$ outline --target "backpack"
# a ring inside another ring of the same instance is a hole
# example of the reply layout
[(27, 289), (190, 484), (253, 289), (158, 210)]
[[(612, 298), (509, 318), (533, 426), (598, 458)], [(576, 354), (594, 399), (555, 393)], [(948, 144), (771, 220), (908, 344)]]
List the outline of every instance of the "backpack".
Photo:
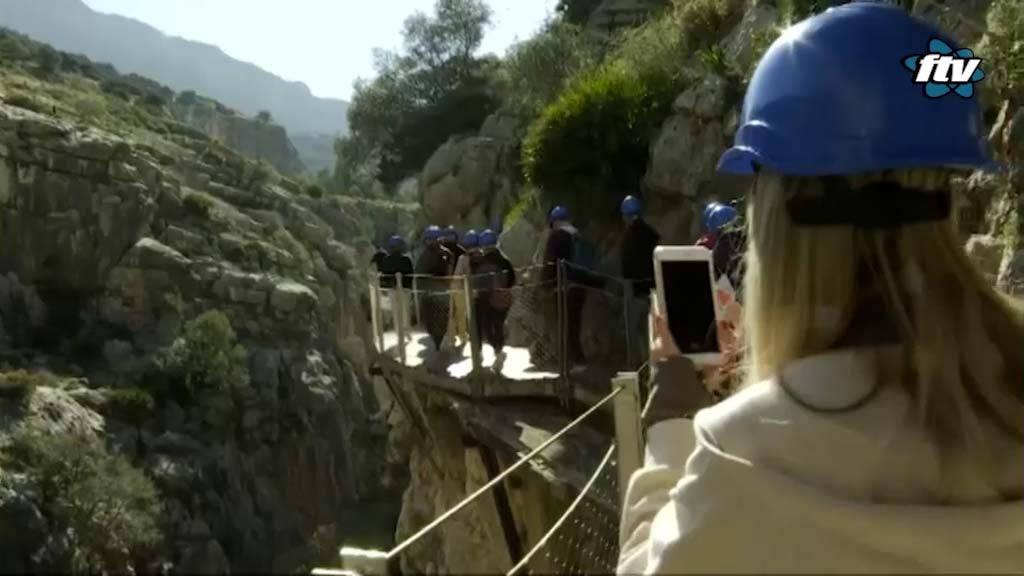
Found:
[(585, 241), (577, 234), (573, 234), (573, 251), (572, 262), (575, 266), (590, 270), (596, 270), (600, 262), (597, 251), (592, 245)]

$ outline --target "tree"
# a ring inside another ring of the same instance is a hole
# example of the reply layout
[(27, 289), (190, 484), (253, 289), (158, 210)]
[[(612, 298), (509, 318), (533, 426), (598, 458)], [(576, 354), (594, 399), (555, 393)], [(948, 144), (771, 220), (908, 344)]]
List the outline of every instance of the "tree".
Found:
[(594, 11), (602, 2), (602, 0), (559, 0), (556, 10), (566, 22), (577, 25), (585, 25)]
[(260, 110), (256, 116), (256, 120), (261, 124), (265, 125), (271, 123), (273, 119), (271, 113), (266, 110)]
[(568, 82), (581, 73), (596, 66), (600, 61), (600, 45), (582, 31), (579, 26), (556, 20), (550, 23), (537, 35), (510, 48), (501, 68), (502, 91), (505, 96), (506, 103), (517, 109), (526, 116), (533, 116), (545, 105), (555, 100), (567, 86)]
[(342, 191), (365, 186), (367, 177), (376, 178), (390, 187), (417, 170), (433, 151), (452, 134), (477, 129), (482, 120), (499, 105), (492, 86), (496, 68), (492, 60), (475, 56), (491, 17), (491, 9), (481, 0), (437, 0), (433, 15), (416, 13), (405, 20), (403, 52), (399, 53), (378, 50), (374, 52), (376, 77), (372, 82), (358, 81), (348, 113), (350, 134), (336, 146), (337, 159), (336, 180)]

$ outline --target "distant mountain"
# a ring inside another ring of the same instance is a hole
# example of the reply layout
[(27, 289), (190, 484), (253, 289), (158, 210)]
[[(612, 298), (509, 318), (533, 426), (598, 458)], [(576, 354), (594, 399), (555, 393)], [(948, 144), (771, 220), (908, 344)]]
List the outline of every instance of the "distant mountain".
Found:
[(109, 62), (125, 73), (133, 72), (154, 79), (179, 91), (191, 90), (216, 99), (250, 117), (265, 109), (292, 134), (336, 134), (347, 130), (346, 115), (347, 103), (341, 100), (314, 97), (305, 83), (287, 81), (252, 64), (233, 59), (215, 46), (169, 36), (146, 24), (121, 16), (98, 13), (79, 0), (0, 0), (0, 25), (16, 30), (64, 51), (83, 54), (94, 61)]

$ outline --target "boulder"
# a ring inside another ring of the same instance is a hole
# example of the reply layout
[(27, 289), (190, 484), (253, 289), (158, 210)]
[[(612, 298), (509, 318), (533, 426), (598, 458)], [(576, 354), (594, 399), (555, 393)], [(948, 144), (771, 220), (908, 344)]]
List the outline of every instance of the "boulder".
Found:
[(355, 268), (358, 257), (356, 253), (355, 249), (333, 240), (328, 240), (321, 250), (321, 254), (329, 267), (340, 274), (343, 274)]
[(1000, 268), (997, 286), (1002, 290), (1013, 295), (1024, 295), (1024, 250), (1019, 250), (1014, 253), (1007, 255)]
[(516, 170), (515, 151), (517, 147), (513, 142), (500, 139), (475, 136), (452, 137), (436, 151), (426, 164), (420, 176), (419, 187), (420, 202), (426, 221), (444, 224), (452, 224), (461, 228), (480, 228), (495, 225), (513, 203), (518, 189), (518, 174)]
[(727, 60), (741, 70), (752, 70), (757, 60), (758, 54), (756, 54), (757, 42), (766, 35), (772, 34), (779, 24), (779, 12), (771, 3), (759, 2), (745, 13), (738, 26), (731, 31), (722, 42), (723, 47)]
[(716, 119), (703, 124), (686, 113), (679, 113), (668, 118), (651, 144), (650, 159), (644, 182), (650, 189), (669, 196), (695, 197), (713, 178), (717, 159), (725, 149), (726, 143), (721, 125)]
[(287, 313), (302, 312), (310, 310), (317, 304), (317, 297), (311, 289), (304, 285), (290, 281), (285, 281), (275, 285), (270, 296), (270, 304), (273, 309), (278, 311)]
[(190, 260), (177, 251), (152, 238), (142, 238), (130, 249), (122, 262), (123, 266), (142, 269), (159, 270), (180, 274), (187, 270)]
[(724, 113), (726, 104), (726, 92), (727, 88), (726, 81), (716, 74), (709, 74), (703, 78), (701, 82), (679, 95), (673, 104), (673, 110), (677, 113), (687, 113), (692, 116), (706, 120), (717, 119)]
[(991, 283), (995, 284), (999, 274), (1005, 248), (1005, 241), (989, 235), (975, 235), (970, 237), (966, 245), (967, 254), (983, 274)]

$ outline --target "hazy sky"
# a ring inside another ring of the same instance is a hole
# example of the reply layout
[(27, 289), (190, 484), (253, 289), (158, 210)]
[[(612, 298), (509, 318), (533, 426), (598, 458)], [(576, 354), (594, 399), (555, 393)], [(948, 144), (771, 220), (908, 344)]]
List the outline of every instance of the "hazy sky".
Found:
[[(432, 12), (433, 0), (84, 0), (96, 11), (120, 14), (145, 22), (169, 34), (216, 45), (235, 58), (253, 63), (286, 79), (304, 81), (317, 96), (349, 98), (354, 79), (373, 76), (371, 49), (376, 47), (394, 49), (401, 48), (401, 28), (403, 20), (415, 11)], [(513, 42), (530, 37), (554, 10), (557, 0), (487, 0), (494, 12), (493, 24), (484, 41), (484, 51), (502, 54)]]

